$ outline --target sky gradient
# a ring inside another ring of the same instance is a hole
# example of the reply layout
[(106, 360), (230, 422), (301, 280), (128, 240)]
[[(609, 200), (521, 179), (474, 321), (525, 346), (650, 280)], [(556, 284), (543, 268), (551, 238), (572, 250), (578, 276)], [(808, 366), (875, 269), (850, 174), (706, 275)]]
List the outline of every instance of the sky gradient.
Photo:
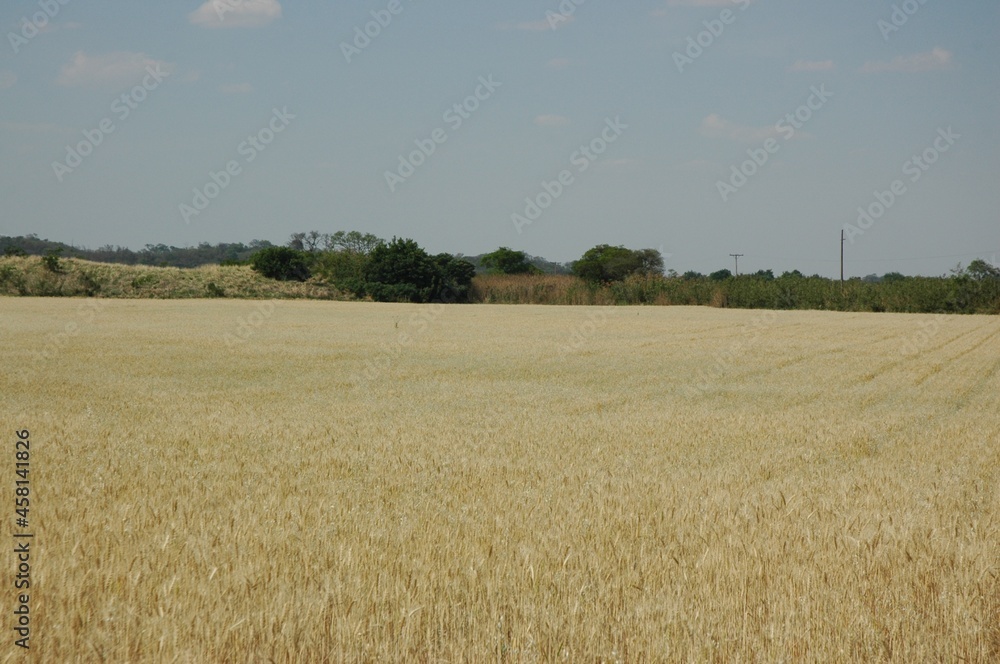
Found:
[(0, 235), (36, 234), (80, 246), (213, 243), (266, 239), (283, 244), (292, 232), (351, 230), (413, 238), (431, 252), (477, 254), (505, 246), (566, 262), (599, 243), (661, 249), (668, 269), (708, 271), (732, 267), (731, 253), (741, 253), (740, 272), (762, 269), (839, 276), (840, 233), (847, 230), (847, 277), (889, 272), (936, 275), (977, 258), (1000, 263), (1000, 133), (996, 128), (1000, 103), (1000, 2), (982, 0), (948, 4), (942, 0), (807, 2), (775, 0), (536, 1), (452, 3), (393, 0), (354, 2), (231, 0), (153, 2), (130, 0), (16, 0), (0, 8), (4, 39), (0, 47)]

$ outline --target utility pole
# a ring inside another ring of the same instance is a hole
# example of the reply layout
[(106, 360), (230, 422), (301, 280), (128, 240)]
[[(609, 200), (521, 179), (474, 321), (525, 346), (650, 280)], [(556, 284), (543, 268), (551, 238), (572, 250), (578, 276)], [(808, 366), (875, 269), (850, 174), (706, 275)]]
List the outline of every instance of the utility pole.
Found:
[(841, 235), (841, 259), (840, 263), (841, 271), (841, 283), (843, 288), (844, 282), (844, 245), (846, 240), (845, 236), (845, 232), (846, 231), (842, 230)]
[(743, 257), (745, 255), (743, 254), (730, 254), (730, 256), (735, 258), (735, 270), (736, 268), (735, 276), (739, 276), (738, 267), (738, 261), (739, 257)]

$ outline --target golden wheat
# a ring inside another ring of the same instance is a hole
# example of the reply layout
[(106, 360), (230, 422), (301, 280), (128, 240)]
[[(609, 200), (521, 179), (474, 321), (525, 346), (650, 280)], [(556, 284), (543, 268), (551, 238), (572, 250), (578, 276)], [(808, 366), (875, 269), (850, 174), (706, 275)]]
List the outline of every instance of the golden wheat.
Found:
[[(17, 429), (32, 432), (32, 657), (37, 662), (333, 662), (996, 661), (1000, 654), (1000, 447), (1000, 321), (994, 318), (714, 310), (701, 308), (421, 306), (328, 302), (0, 300), (1, 419), (9, 442)], [(0, 575), (7, 607), (14, 603), (11, 554)], [(4, 662), (22, 656), (5, 626)], [(13, 453), (5, 473), (14, 491)]]

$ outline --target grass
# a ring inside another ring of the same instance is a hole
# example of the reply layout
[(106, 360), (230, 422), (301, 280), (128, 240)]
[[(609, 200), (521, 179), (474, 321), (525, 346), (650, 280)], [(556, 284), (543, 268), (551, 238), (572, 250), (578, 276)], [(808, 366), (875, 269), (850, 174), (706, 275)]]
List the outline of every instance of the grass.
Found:
[[(33, 570), (33, 657), (36, 661), (277, 662), (996, 661), (1000, 655), (1000, 371), (998, 322), (992, 317), (737, 311), (702, 308), (422, 306), (329, 302), (105, 301), (0, 298), (0, 383), (7, 434), (28, 427), (32, 435), (33, 524), (38, 551)], [(12, 563), (0, 575), (12, 602)], [(0, 649), (4, 662), (16, 652), (9, 635)]]
[(43, 257), (0, 257), (0, 295), (52, 297), (56, 296), (143, 299), (192, 299), (215, 298), (265, 299), (347, 299), (335, 289), (317, 281), (303, 283), (274, 281), (263, 277), (247, 266), (205, 266), (197, 268), (179, 268), (99, 263), (76, 259), (58, 259), (59, 272), (46, 268)]

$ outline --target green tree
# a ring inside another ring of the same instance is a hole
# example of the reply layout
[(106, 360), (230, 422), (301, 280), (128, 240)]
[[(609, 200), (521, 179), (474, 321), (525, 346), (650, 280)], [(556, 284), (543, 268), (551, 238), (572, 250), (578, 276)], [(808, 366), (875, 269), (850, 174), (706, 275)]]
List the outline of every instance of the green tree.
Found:
[(253, 269), (267, 278), (284, 281), (307, 281), (311, 276), (306, 257), (303, 252), (287, 247), (269, 247), (255, 253), (250, 257), (250, 262)]
[(537, 274), (541, 271), (530, 263), (528, 255), (524, 252), (513, 250), (507, 247), (502, 247), (491, 253), (483, 255), (480, 259), (480, 264), (492, 273), (499, 274)]
[(631, 250), (621, 246), (612, 246), (603, 243), (585, 252), (581, 259), (573, 263), (572, 268), (574, 274), (588, 281), (605, 283), (622, 280), (633, 274), (662, 274), (663, 266), (662, 257), (658, 251), (650, 249), (640, 250)]
[(448, 254), (431, 256), (412, 239), (393, 238), (391, 242), (379, 245), (371, 253), (363, 274), (363, 293), (379, 301), (399, 301), (419, 303), (435, 301), (447, 302), (466, 301), (475, 268), (471, 264)]
[(984, 260), (980, 259), (976, 259), (970, 263), (966, 272), (976, 280), (993, 279), (1000, 279), (1000, 268), (991, 264)]
[(709, 278), (714, 281), (723, 281), (732, 277), (733, 276), (732, 272), (727, 269), (724, 269), (714, 272), (709, 275)]

